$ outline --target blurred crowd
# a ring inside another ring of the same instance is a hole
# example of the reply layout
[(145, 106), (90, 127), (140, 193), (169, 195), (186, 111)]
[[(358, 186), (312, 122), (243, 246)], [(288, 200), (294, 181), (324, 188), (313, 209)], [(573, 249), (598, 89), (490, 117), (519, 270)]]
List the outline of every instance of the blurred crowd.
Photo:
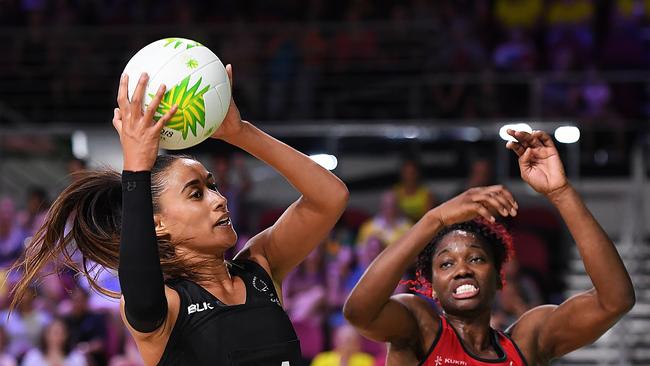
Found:
[[(438, 118), (442, 119), (569, 118), (588, 128), (616, 131), (613, 138), (600, 141), (621, 148), (628, 122), (650, 117), (650, 90), (647, 86), (647, 66), (650, 60), (650, 0), (413, 0), (396, 2), (363, 0), (345, 1), (187, 1), (175, 0), (147, 1), (4, 0), (0, 2), (0, 39), (7, 53), (0, 61), (0, 101), (36, 121), (104, 122), (106, 113), (113, 106), (116, 81), (130, 55), (150, 41), (171, 34), (195, 38), (208, 46), (226, 62), (232, 62), (237, 76), (236, 98), (241, 109), (259, 120), (280, 120), (326, 118)], [(586, 136), (586, 145), (596, 145), (597, 136)]]
[[(90, 291), (86, 282), (70, 269), (58, 267), (54, 262), (30, 288), (30, 292), (9, 317), (7, 311), (12, 296), (8, 289), (22, 276), (19, 271), (7, 272), (8, 267), (23, 255), (26, 244), (44, 220), (49, 204), (48, 196), (42, 188), (32, 187), (18, 210), (14, 201), (6, 196), (0, 200), (0, 285), (0, 356), (0, 366), (22, 365), (79, 366), (87, 365), (134, 366), (143, 365), (138, 352), (119, 315), (119, 303)], [(444, 196), (423, 183), (421, 173), (422, 167), (417, 159), (408, 156), (402, 160), (395, 184), (384, 188), (376, 197), (379, 207), (375, 213), (362, 208), (348, 208), (329, 236), (283, 283), (284, 306), (299, 336), (306, 364), (317, 366), (339, 365), (345, 359), (350, 366), (383, 365), (385, 360), (385, 345), (363, 339), (345, 320), (342, 314), (342, 307), (347, 296), (374, 259), (387, 247), (399, 240), (424, 213), (449, 197)], [(492, 327), (503, 330), (525, 311), (538, 304), (562, 301), (562, 286), (556, 282), (559, 276), (557, 260), (562, 261), (559, 248), (561, 230), (557, 217), (544, 208), (522, 207), (517, 218), (503, 222), (514, 236), (518, 256), (506, 266), (507, 285), (499, 294), (493, 314)], [(241, 238), (229, 256), (237, 252), (251, 235), (272, 224), (282, 212), (283, 208), (269, 208), (261, 212), (252, 212), (248, 197), (253, 184), (242, 157), (235, 154), (231, 156), (213, 156), (208, 163), (222, 193), (227, 197), (233, 222)], [(452, 194), (458, 193), (472, 187), (495, 184), (491, 160), (478, 156), (469, 165), (467, 176)], [(114, 272), (100, 272), (102, 286), (119, 292), (119, 285)], [(414, 278), (414, 270), (410, 269), (396, 292), (417, 292), (405, 282)], [(67, 164), (70, 173), (85, 169), (85, 161), (74, 159)], [(255, 222), (250, 222), (252, 217), (260, 218)]]

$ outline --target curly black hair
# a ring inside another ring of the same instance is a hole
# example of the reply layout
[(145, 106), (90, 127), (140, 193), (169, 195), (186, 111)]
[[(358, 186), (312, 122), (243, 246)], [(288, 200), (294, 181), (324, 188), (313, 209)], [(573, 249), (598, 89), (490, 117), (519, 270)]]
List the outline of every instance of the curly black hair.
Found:
[(496, 270), (499, 274), (501, 285), (505, 285), (505, 276), (503, 272), (503, 265), (510, 260), (514, 254), (513, 241), (511, 236), (504, 226), (498, 223), (493, 223), (482, 218), (478, 218), (469, 221), (448, 226), (439, 231), (431, 241), (418, 256), (416, 262), (416, 281), (408, 281), (414, 291), (431, 296), (431, 292), (432, 268), (431, 269), (432, 258), (437, 245), (446, 235), (454, 231), (461, 230), (475, 235), (480, 238), (492, 248)]

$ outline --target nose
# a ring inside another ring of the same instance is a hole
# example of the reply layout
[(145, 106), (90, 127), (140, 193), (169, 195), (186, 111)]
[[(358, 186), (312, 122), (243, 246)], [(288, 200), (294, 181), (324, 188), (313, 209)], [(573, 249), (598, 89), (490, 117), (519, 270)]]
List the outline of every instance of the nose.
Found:
[(461, 264), (457, 267), (457, 271), (454, 275), (454, 279), (458, 279), (470, 277), (474, 277), (474, 273), (473, 271), (465, 262), (461, 262)]
[(215, 211), (227, 211), (227, 200), (225, 196), (223, 196), (220, 192), (214, 191), (210, 191), (212, 192), (213, 202), (212, 200), (212, 205)]

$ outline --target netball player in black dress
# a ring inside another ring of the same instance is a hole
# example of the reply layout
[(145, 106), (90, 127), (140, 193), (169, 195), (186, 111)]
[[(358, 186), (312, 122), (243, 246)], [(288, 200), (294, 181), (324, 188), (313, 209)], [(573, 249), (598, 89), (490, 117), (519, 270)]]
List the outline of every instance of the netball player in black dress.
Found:
[[(348, 191), (339, 179), (304, 155), (242, 120), (236, 106), (232, 100), (224, 122), (212, 137), (226, 141), (248, 152), (277, 170), (303, 195), (284, 212), (275, 224), (252, 238), (231, 263), (224, 259), (224, 253), (235, 244), (237, 236), (229, 220), (227, 201), (218, 191), (218, 183), (198, 161), (185, 157), (157, 156), (160, 131), (175, 109), (155, 123), (153, 115), (164, 93), (162, 86), (146, 111), (142, 111), (142, 99), (148, 79), (144, 74), (140, 79), (132, 100), (127, 97), (128, 76), (122, 77), (113, 123), (119, 134), (124, 157), (123, 175), (110, 171), (87, 173), (65, 190), (53, 206), (46, 223), (31, 246), (23, 266), (26, 273), (25, 279), (17, 288), (18, 296), (40, 269), (39, 264), (62, 254), (69, 254), (71, 243), (89, 260), (120, 271), (122, 316), (147, 365), (234, 365), (289, 366), (300, 365), (300, 344), (282, 305), (281, 281), (329, 232), (347, 205)], [(67, 234), (64, 227), (70, 217), (73, 226)], [(78, 269), (88, 276), (85, 265)], [(91, 278), (91, 285), (103, 291)], [(232, 75), (230, 64), (226, 70)]]

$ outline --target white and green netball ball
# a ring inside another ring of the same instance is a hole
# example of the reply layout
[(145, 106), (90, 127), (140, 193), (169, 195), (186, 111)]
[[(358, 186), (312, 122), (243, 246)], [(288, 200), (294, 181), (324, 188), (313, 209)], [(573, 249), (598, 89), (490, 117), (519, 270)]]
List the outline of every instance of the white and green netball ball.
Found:
[(142, 72), (148, 73), (149, 79), (144, 101), (144, 108), (148, 106), (161, 83), (166, 85), (166, 92), (155, 114), (156, 121), (175, 105), (178, 105), (178, 110), (162, 129), (160, 139), (160, 147), (166, 149), (183, 149), (196, 145), (211, 136), (218, 128), (222, 122), (228, 109), (231, 97), (230, 83), (224, 65), (212, 51), (198, 42), (181, 38), (169, 38), (156, 41), (144, 47), (133, 56), (127, 64), (123, 72), (129, 76), (128, 93), (130, 101)]

